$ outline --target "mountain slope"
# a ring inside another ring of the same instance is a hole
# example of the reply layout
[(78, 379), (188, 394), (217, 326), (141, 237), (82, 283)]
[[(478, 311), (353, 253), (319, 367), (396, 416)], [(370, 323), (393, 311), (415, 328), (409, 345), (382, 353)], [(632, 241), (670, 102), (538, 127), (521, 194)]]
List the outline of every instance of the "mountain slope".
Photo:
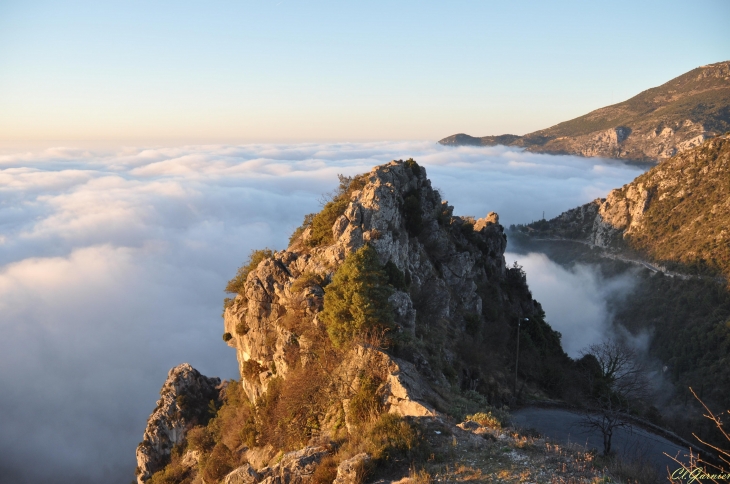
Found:
[(526, 226), (531, 233), (538, 235), (581, 239), (599, 247), (635, 250), (658, 263), (675, 266), (679, 264), (686, 270), (720, 273), (730, 280), (730, 135), (723, 135), (707, 141), (698, 147), (691, 149), (661, 163), (623, 187), (610, 192), (607, 197), (568, 211), (549, 221)]
[(475, 137), (459, 134), (442, 139), (438, 142), (445, 145), (479, 145), (488, 146), (500, 144), (521, 147), (534, 152), (556, 154), (569, 154), (589, 157), (595, 156), (643, 161), (660, 161), (692, 147), (697, 146), (710, 137), (730, 130), (730, 60), (696, 68), (660, 86), (646, 90), (624, 102), (598, 109), (580, 117), (522, 136), (510, 135)]
[[(637, 284), (625, 298), (615, 304), (614, 322), (637, 335), (650, 334), (649, 352), (661, 361), (676, 387), (673, 403), (682, 407), (676, 410), (679, 422), (686, 417), (686, 398), (693, 398), (686, 389), (691, 386), (699, 391), (706, 401), (725, 408), (730, 404), (730, 367), (727, 362), (730, 351), (730, 291), (725, 283), (730, 280), (730, 134), (711, 139), (701, 145), (662, 162), (630, 183), (609, 193), (607, 197), (567, 211), (553, 219), (516, 227), (515, 235), (529, 236), (523, 241), (534, 250), (546, 251), (531, 244), (541, 244), (563, 262), (596, 264), (609, 274), (634, 273), (637, 266), (624, 261), (648, 261), (654, 268), (637, 274)], [(676, 426), (687, 437), (691, 428), (696, 433), (701, 426), (693, 422)], [(566, 240), (578, 241), (582, 244), (567, 244)]]

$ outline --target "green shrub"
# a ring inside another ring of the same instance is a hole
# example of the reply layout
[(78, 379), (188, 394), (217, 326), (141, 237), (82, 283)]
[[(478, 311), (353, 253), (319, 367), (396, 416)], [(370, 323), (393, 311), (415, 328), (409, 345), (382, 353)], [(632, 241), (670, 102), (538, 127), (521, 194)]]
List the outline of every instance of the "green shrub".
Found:
[(341, 347), (357, 336), (362, 335), (367, 331), (392, 327), (393, 311), (388, 299), (392, 293), (392, 289), (388, 284), (387, 277), (379, 262), (377, 252), (371, 246), (367, 245), (353, 253), (349, 254), (334, 276), (325, 293), (323, 311), (319, 314), (335, 347)]
[(410, 168), (412, 172), (415, 176), (419, 176), (421, 173), (421, 168), (418, 164), (413, 158), (409, 158), (405, 163)]
[(187, 484), (193, 481), (188, 475), (188, 469), (178, 464), (168, 464), (165, 468), (155, 473), (147, 482), (150, 484), (179, 484), (183, 483)]
[[(241, 385), (236, 382), (230, 382), (226, 388), (224, 402), (208, 426), (208, 435), (201, 433), (197, 445), (205, 448), (208, 452), (213, 446), (208, 439), (209, 434), (212, 438), (215, 444), (221, 442), (231, 449), (237, 449), (244, 445), (250, 447), (256, 444), (257, 432), (255, 421), (255, 409), (248, 399)], [(188, 440), (192, 445), (194, 441)]]
[(421, 231), (423, 227), (422, 222), (422, 211), (420, 193), (418, 190), (414, 190), (404, 195), (403, 212), (406, 228), (411, 236), (417, 236)]
[(311, 233), (309, 238), (306, 243), (311, 247), (316, 247), (333, 242), (332, 228), (335, 222), (345, 212), (350, 200), (343, 196), (341, 196), (325, 204), (322, 210), (313, 217), (311, 227)]
[(224, 332), (222, 336), (223, 341), (226, 342), (230, 341), (233, 337), (231, 333), (229, 332)]
[(384, 408), (382, 400), (376, 393), (380, 382), (371, 375), (365, 375), (360, 380), (358, 390), (349, 402), (349, 416), (351, 420), (358, 424), (373, 421), (383, 412)]
[(235, 330), (236, 334), (243, 336), (244, 335), (248, 333), (250, 329), (247, 323), (243, 320), (240, 320), (236, 325)]
[(328, 455), (321, 460), (313, 472), (311, 480), (312, 484), (331, 484), (337, 476), (337, 472), (338, 464), (334, 456)]
[(291, 292), (295, 294), (301, 292), (308, 287), (315, 286), (322, 286), (324, 282), (322, 276), (314, 272), (309, 272), (309, 271), (300, 275), (294, 282), (291, 287)]
[(418, 451), (425, 443), (417, 427), (402, 417), (394, 414), (383, 413), (367, 435), (366, 440), (368, 444), (368, 452), (377, 460), (387, 461), (407, 457), (413, 457), (414, 451)]
[(336, 396), (330, 384), (332, 380), (330, 374), (322, 369), (311, 367), (299, 368), (288, 373), (285, 381), (279, 391), (279, 395), (267, 411), (267, 417), (262, 419), (262, 432), (267, 443), (271, 443), (275, 447), (284, 450), (298, 449), (306, 445), (311, 438), (319, 433), (321, 429), (321, 420), (336, 400)]
[(475, 422), (482, 426), (494, 429), (500, 429), (502, 425), (501, 421), (495, 414), (494, 416), (490, 410), (486, 412), (479, 412), (475, 414), (466, 416), (466, 420), (470, 420)]
[(323, 208), (319, 213), (306, 216), (303, 224), (295, 233), (292, 237), (295, 239), (298, 230), (301, 234), (306, 227), (311, 227), (311, 231), (310, 236), (306, 243), (311, 247), (316, 247), (327, 244), (332, 242), (332, 227), (337, 219), (343, 214), (350, 202), (350, 196), (353, 191), (362, 189), (365, 185), (367, 179), (365, 175), (361, 175), (354, 177), (349, 177), (338, 174), (339, 182), (339, 187), (330, 201), (325, 204)]
[(201, 461), (201, 468), (203, 476), (206, 482), (216, 482), (221, 479), (227, 474), (232, 471), (237, 463), (234, 459), (234, 455), (225, 444), (218, 442), (209, 456)]
[(250, 359), (241, 364), (241, 371), (242, 375), (247, 381), (252, 382), (258, 381), (259, 375), (262, 372), (267, 370), (254, 359)]
[(177, 444), (173, 446), (170, 455), (170, 462), (162, 469), (154, 474), (148, 482), (150, 484), (190, 484), (192, 480), (190, 469), (182, 464), (182, 458), (184, 451), (183, 445)]
[(399, 269), (395, 263), (389, 260), (384, 266), (384, 270), (387, 276), (389, 284), (398, 290), (405, 291), (407, 288), (406, 278), (403, 272)]
[(188, 447), (189, 449), (204, 452), (210, 451), (214, 447), (215, 443), (214, 437), (207, 427), (197, 426), (188, 431), (186, 436)]
[(292, 234), (289, 239), (289, 246), (293, 245), (296, 241), (303, 233), (305, 229), (311, 225), (314, 218), (316, 214), (315, 213), (311, 213), (304, 216), (303, 222)]
[(238, 269), (236, 276), (228, 282), (225, 291), (229, 293), (245, 295), (243, 293), (244, 287), (248, 274), (258, 266), (261, 261), (273, 257), (273, 250), (267, 248), (259, 250), (252, 250), (246, 263)]

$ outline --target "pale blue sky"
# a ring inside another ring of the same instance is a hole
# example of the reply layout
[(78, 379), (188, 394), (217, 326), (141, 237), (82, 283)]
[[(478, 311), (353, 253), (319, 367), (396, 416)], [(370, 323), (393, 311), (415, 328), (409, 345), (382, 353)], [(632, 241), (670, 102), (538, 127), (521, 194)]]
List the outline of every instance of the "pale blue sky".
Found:
[(4, 1), (0, 1), (0, 142), (4, 145), (41, 144), (159, 144), (322, 140), (437, 139), (460, 131), (476, 135), (527, 132), (549, 126), (660, 84), (695, 67), (730, 58), (730, 1), (646, 2), (543, 2), (357, 2), (271, 0), (245, 1)]

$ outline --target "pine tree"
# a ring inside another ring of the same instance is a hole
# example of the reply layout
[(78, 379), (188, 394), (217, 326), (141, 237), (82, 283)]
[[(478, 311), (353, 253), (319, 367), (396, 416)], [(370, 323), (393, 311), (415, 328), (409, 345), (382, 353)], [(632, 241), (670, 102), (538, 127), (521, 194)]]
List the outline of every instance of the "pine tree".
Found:
[(335, 274), (332, 281), (326, 288), (324, 300), (324, 308), (320, 316), (326, 327), (331, 340), (336, 347), (341, 347), (358, 335), (372, 329), (391, 327), (393, 320), (392, 308), (388, 300), (393, 290), (388, 284), (388, 278), (379, 261), (377, 253), (370, 245), (366, 245), (348, 256)]

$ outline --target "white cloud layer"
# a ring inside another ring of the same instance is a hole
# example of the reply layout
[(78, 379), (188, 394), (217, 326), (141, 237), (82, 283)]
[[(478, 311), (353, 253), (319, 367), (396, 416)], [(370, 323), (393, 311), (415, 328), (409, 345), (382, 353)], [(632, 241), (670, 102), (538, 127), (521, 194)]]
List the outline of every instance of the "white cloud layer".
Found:
[[(252, 249), (267, 246), (281, 250), (304, 214), (318, 210), (320, 195), (336, 187), (338, 173), (355, 174), (392, 159), (412, 157), (426, 167), (433, 183), (460, 213), (480, 216), (496, 210), (505, 225), (549, 217), (599, 196), (639, 175), (639, 168), (593, 159), (537, 155), (502, 148), (447, 148), (428, 142), (387, 143), (205, 146), (99, 152), (59, 148), (42, 152), (0, 156), (0, 357), (0, 482), (127, 483), (133, 478), (134, 452), (168, 369), (187, 360), (207, 376), (236, 377), (235, 354), (221, 342), (221, 290)], [(559, 328), (561, 318), (570, 327), (581, 318), (550, 303), (570, 297), (569, 285), (593, 285), (588, 274), (561, 272), (539, 258), (523, 259), (535, 295), (545, 306), (549, 320)], [(601, 321), (601, 302), (585, 292), (583, 313)], [(582, 344), (563, 331), (568, 348)], [(542, 298), (541, 286), (554, 288)]]
[[(506, 253), (505, 258), (508, 262), (517, 261), (527, 275), (527, 281), (534, 298), (540, 302), (546, 314), (548, 323), (563, 335), (561, 341), (564, 350), (570, 356), (577, 359), (588, 346), (616, 336), (616, 329), (612, 323), (609, 301), (621, 299), (633, 289), (635, 281), (630, 273), (608, 278), (602, 277), (595, 267), (579, 264), (567, 269), (552, 261), (544, 254), (531, 252), (527, 254)], [(631, 338), (627, 331), (622, 337)]]

